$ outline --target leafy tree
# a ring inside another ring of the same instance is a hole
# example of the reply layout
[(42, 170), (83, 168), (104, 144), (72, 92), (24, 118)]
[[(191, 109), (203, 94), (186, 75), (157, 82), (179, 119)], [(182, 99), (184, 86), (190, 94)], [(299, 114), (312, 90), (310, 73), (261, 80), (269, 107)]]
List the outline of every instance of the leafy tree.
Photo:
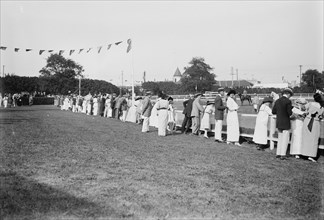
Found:
[(73, 61), (74, 60), (64, 58), (62, 55), (56, 54), (52, 54), (47, 58), (46, 62), (47, 62), (46, 66), (42, 68), (39, 72), (40, 72), (41, 76), (46, 77), (54, 76), (59, 77), (70, 78), (74, 78), (79, 75), (81, 75), (84, 70), (82, 66)]
[(215, 80), (215, 74), (214, 74), (210, 72), (214, 69), (207, 64), (206, 65), (204, 58), (196, 57), (195, 57), (189, 62), (190, 66), (183, 68), (186, 70), (185, 71), (181, 79), (182, 88), (184, 92), (191, 92), (198, 91), (202, 92), (206, 91), (211, 90), (212, 86), (216, 81)]
[(319, 89), (323, 90), (324, 88), (324, 75), (323, 71), (321, 74), (318, 70), (313, 70), (309, 69), (302, 75), (302, 79), (304, 86), (313, 88), (315, 91), (315, 89)]

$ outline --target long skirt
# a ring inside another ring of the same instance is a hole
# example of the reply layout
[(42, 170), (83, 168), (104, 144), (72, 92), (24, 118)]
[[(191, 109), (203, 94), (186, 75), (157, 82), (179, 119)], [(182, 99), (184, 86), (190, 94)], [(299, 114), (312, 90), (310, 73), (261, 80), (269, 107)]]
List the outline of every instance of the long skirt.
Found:
[(136, 108), (135, 106), (131, 106), (128, 110), (127, 116), (126, 117), (126, 121), (136, 123)]
[(230, 112), (230, 110), (227, 115), (227, 141), (230, 142), (238, 142), (239, 140), (239, 127), (238, 116), (237, 111)]
[(295, 119), (297, 120), (292, 121), (291, 126), (292, 133), (290, 149), (290, 154), (295, 155), (299, 155), (301, 154), (302, 144), (302, 135), (303, 121), (299, 119)]
[(308, 127), (309, 121), (310, 123), (310, 118), (306, 117), (303, 124), (302, 131), (302, 137), (303, 135), (302, 142), (301, 155), (307, 156), (310, 157), (316, 157), (319, 146), (320, 126), (320, 124), (318, 120), (316, 119), (314, 120), (312, 128), (312, 131), (309, 131)]
[(168, 123), (168, 110), (166, 109), (162, 109), (158, 111), (158, 135), (161, 136), (166, 136), (166, 131)]

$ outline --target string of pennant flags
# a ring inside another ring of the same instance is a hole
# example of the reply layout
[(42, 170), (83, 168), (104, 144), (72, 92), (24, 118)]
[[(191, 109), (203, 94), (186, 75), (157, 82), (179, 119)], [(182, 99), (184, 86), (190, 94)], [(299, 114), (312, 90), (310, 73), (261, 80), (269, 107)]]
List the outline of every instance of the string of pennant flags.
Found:
[[(78, 54), (82, 53), (83, 52), (88, 53), (94, 49), (94, 47), (91, 47), (86, 49), (84, 48), (76, 50), (75, 49), (65, 50), (58, 50), (59, 55), (61, 55), (66, 51), (68, 51), (69, 55), (71, 56), (73, 53), (78, 52)], [(30, 52), (35, 50), (30, 48), (24, 49), (23, 49), (15, 47), (13, 52), (17, 52), (25, 50), (25, 52)], [(126, 42), (128, 46), (126, 51), (127, 53), (131, 50), (132, 46), (132, 40), (130, 39), (129, 38)], [(125, 41), (119, 41), (117, 42), (108, 44), (107, 49), (108, 50), (114, 45), (118, 46), (120, 44), (124, 42)], [(41, 55), (45, 52), (52, 53), (56, 50), (49, 50), (41, 49), (35, 51), (39, 51), (39, 55)], [(98, 46), (97, 49), (97, 50), (99, 54), (104, 46)], [(8, 47), (4, 46), (0, 46), (0, 50), (4, 50), (4, 51), (8, 49)]]

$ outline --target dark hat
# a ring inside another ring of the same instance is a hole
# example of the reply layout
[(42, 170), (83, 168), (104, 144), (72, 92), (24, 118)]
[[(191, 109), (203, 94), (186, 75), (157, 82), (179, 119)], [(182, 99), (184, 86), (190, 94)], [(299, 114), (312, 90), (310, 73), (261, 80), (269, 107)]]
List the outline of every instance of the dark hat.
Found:
[(285, 88), (282, 92), (282, 94), (286, 94), (289, 93), (292, 97), (293, 95), (293, 90), (290, 88)]
[(205, 96), (201, 93), (197, 93), (196, 95), (195, 93), (195, 97), (201, 96)]
[(224, 91), (224, 88), (220, 87), (219, 89), (218, 87), (218, 92)]
[(208, 100), (206, 104), (208, 105), (211, 104), (215, 104), (215, 102), (211, 100)]
[(236, 91), (232, 89), (227, 93), (227, 97), (228, 96), (232, 94), (234, 94), (235, 96), (236, 92)]
[(135, 96), (135, 101), (142, 99), (142, 97), (140, 96), (136, 97)]
[(315, 93), (313, 97), (314, 97), (314, 101), (319, 103), (323, 101), (322, 95), (318, 93)]
[(271, 97), (265, 97), (262, 102), (262, 104), (267, 102), (272, 103), (273, 102), (273, 98)]

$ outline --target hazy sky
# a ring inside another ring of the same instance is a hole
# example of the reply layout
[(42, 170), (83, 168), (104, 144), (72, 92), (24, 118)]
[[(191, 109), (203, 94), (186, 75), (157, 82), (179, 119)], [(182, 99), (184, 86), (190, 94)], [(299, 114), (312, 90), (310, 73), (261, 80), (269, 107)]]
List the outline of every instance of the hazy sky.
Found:
[[(218, 80), (231, 80), (231, 67), (238, 70), (239, 79), (255, 78), (265, 83), (281, 82), (282, 78), (299, 81), (299, 65), (303, 65), (303, 71), (313, 68), (323, 72), (323, 25), (323, 1), (158, 1), (14, 1), (1, 1), (1, 46), (6, 46), (8, 50), (1, 50), (1, 71), (4, 64), (6, 73), (14, 73), (21, 76), (38, 76), (41, 68), (45, 66), (49, 53), (38, 54), (39, 50), (67, 50), (62, 54), (67, 58), (71, 58), (84, 67), (86, 77), (110, 81), (117, 85), (121, 84), (121, 72), (124, 72), (124, 85), (130, 83), (133, 71), (135, 80), (142, 80), (143, 72), (146, 71), (147, 80), (160, 80), (171, 79), (178, 66), (182, 74), (183, 69), (193, 57), (203, 57), (208, 64), (213, 67)], [(70, 57), (69, 50), (73, 49), (77, 50), (92, 48), (91, 52), (74, 53)], [(132, 39), (133, 47), (130, 53), (126, 53), (128, 37)], [(107, 45), (122, 41), (118, 46), (114, 45), (107, 51)], [(34, 49), (28, 53), (24, 50), (28, 48)], [(97, 46), (103, 46), (99, 54)], [(17, 52), (13, 52), (16, 47), (21, 49)]]

